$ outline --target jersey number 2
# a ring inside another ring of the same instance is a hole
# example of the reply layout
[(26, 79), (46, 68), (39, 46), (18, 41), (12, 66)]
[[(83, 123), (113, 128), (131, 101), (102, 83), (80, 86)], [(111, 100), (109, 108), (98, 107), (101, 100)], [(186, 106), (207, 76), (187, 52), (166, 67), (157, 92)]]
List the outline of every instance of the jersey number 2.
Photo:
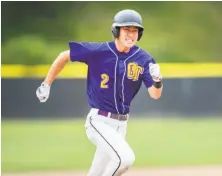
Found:
[(100, 87), (103, 88), (108, 88), (107, 82), (109, 81), (109, 76), (106, 74), (101, 74), (102, 81), (101, 82)]

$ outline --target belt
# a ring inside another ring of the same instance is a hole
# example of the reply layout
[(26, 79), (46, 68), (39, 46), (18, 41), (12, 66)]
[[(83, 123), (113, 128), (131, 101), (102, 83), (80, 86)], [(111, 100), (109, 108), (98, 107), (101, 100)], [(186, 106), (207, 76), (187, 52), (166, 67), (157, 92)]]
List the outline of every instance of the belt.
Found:
[(129, 118), (126, 117), (129, 115), (125, 114), (112, 114), (112, 112), (110, 116), (109, 116), (109, 112), (104, 111), (100, 110), (98, 111), (98, 115), (101, 115), (107, 117), (111, 117), (109, 118), (115, 119), (121, 121), (125, 121)]

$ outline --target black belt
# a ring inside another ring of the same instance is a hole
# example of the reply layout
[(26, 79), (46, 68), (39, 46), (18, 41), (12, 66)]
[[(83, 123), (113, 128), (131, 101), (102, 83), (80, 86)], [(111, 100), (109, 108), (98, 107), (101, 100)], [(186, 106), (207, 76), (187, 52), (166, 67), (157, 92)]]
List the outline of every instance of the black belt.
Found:
[[(112, 114), (111, 112), (110, 118), (115, 119), (121, 121), (126, 121), (127, 119), (127, 114)], [(101, 116), (109, 117), (109, 113), (105, 111), (99, 110), (98, 113), (98, 115), (103, 115)]]

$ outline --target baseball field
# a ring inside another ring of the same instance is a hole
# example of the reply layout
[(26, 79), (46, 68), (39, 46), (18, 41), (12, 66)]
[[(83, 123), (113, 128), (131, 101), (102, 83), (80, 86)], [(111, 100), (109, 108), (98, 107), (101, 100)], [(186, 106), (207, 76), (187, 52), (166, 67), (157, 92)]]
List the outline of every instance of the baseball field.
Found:
[[(214, 117), (198, 118), (191, 117), (187, 118), (182, 117), (178, 118), (160, 118), (159, 117), (146, 119), (142, 118), (138, 120), (130, 119), (128, 126), (127, 140), (135, 152), (136, 160), (133, 166), (125, 176), (128, 176), (136, 174), (141, 176), (150, 175), (154, 176), (167, 175), (174, 176), (178, 175), (207, 176), (222, 176), (222, 119)], [(86, 175), (87, 170), (90, 166), (93, 156), (95, 148), (87, 139), (84, 128), (84, 120), (73, 118), (68, 119), (48, 120), (42, 118), (38, 120), (2, 120), (2, 175), (7, 176), (11, 175), (35, 176), (39, 175), (48, 176), (52, 175), (63, 176), (75, 175), (80, 176)]]

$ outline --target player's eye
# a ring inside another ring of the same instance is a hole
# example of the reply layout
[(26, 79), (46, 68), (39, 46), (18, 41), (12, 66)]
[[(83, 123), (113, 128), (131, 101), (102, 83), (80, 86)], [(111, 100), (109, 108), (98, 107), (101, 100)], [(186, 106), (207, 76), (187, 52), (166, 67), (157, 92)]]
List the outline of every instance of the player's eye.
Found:
[(138, 32), (138, 29), (134, 29), (135, 30), (131, 31), (135, 33)]

